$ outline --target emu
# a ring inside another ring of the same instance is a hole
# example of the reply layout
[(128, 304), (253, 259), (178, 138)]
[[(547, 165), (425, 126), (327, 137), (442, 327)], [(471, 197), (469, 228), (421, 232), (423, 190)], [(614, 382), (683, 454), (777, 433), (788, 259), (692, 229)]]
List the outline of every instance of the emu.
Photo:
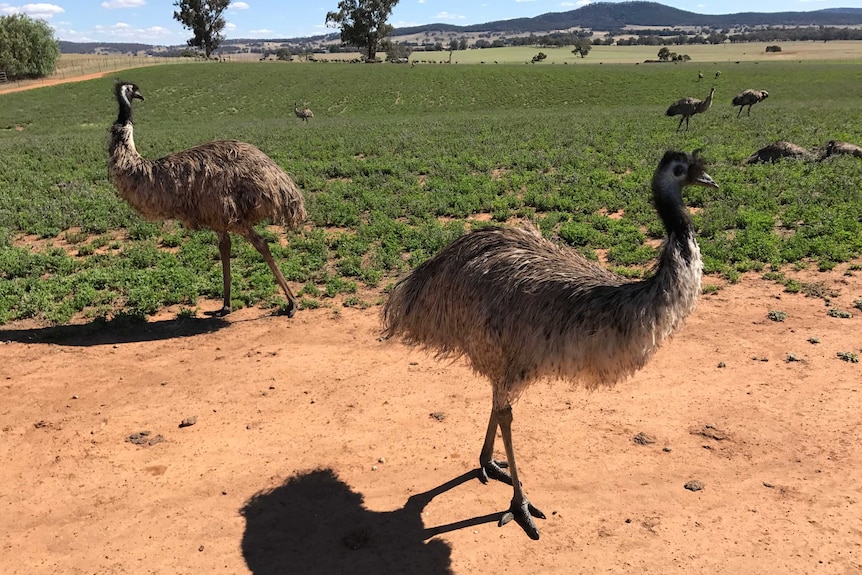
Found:
[(687, 132), (689, 125), (689, 120), (693, 115), (704, 112), (710, 108), (715, 90), (714, 85), (706, 99), (702, 100), (690, 97), (680, 99), (673, 103), (666, 111), (666, 115), (670, 117), (677, 115), (682, 115), (677, 130), (678, 132), (682, 125), (683, 120), (685, 120)]
[(747, 115), (750, 115), (751, 106), (767, 98), (769, 94), (766, 90), (761, 90), (747, 89), (733, 98), (732, 103), (733, 106), (739, 106), (737, 118), (739, 118), (743, 107), (748, 106)]
[(813, 160), (815, 157), (813, 153), (805, 148), (787, 141), (778, 141), (761, 148), (748, 157), (744, 162), (745, 164), (764, 163), (772, 163), (785, 158), (799, 160)]
[(288, 300), (287, 316), (292, 318), (297, 308), (297, 301), (272, 256), (267, 242), (252, 227), (265, 219), (296, 231), (306, 217), (302, 194), (294, 182), (274, 161), (253, 145), (235, 140), (213, 141), (154, 160), (143, 159), (136, 149), (133, 137), (132, 99), (145, 100), (136, 84), (119, 81), (114, 88), (120, 112), (110, 130), (108, 167), (111, 180), (121, 196), (144, 217), (152, 220), (179, 219), (189, 229), (210, 229), (216, 232), (222, 266), (224, 295), (223, 308), (211, 315), (224, 316), (231, 312), (230, 233), (236, 233), (248, 239), (270, 267)]
[[(438, 357), (466, 356), (475, 372), (491, 380), (492, 408), (480, 456), (478, 478), (485, 484), (490, 477), (514, 486), (510, 508), (500, 519), (501, 526), (515, 519), (532, 539), (540, 538), (533, 519), (546, 516), (528, 500), (519, 477), (512, 440), (512, 406), (528, 385), (544, 377), (578, 381), (588, 388), (609, 386), (644, 366), (664, 340), (675, 332), (694, 308), (701, 288), (702, 263), (693, 223), (680, 194), (689, 184), (718, 188), (695, 155), (668, 150), (652, 177), (653, 201), (668, 233), (654, 275), (645, 281), (630, 281), (581, 256), (577, 251), (558, 246), (533, 229), (489, 227), (473, 231), (452, 242), (397, 283), (382, 311), (384, 337), (397, 337), (409, 345), (436, 351)], [(498, 426), (501, 432), (507, 461), (494, 460), (493, 453)]]
[(835, 155), (841, 154), (850, 155), (858, 158), (862, 158), (862, 148), (856, 145), (842, 141), (830, 140), (826, 145), (824, 150), (823, 159)]
[(295, 115), (299, 118), (307, 123), (309, 118), (313, 118), (314, 116), (313, 112), (307, 107), (299, 108), (297, 103), (295, 101), (294, 109)]

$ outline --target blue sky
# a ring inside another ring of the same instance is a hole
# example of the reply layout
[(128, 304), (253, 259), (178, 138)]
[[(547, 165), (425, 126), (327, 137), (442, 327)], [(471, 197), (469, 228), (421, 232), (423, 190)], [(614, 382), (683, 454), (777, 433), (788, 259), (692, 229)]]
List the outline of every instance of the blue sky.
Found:
[[(172, 0), (58, 0), (48, 3), (20, 3), (0, 1), (0, 15), (22, 13), (45, 20), (55, 29), (57, 39), (84, 42), (137, 42), (161, 45), (183, 44), (190, 35), (172, 17), (174, 9)], [(246, 0), (232, 2), (226, 14), (228, 38), (279, 38), (317, 35), (333, 31), (324, 26), (326, 12), (336, 9), (339, 0), (308, 0), (303, 2), (278, 0)], [(573, 10), (589, 2), (583, 0), (399, 0), (389, 22), (397, 27), (410, 26), (440, 22), (461, 25), (477, 24), (495, 20), (536, 16), (543, 13)], [(659, 0), (663, 4), (694, 12), (708, 14), (723, 14), (747, 11), (769, 12), (786, 11), (805, 11), (838, 7), (862, 7), (862, 0), (761, 0), (755, 4), (747, 0)]]

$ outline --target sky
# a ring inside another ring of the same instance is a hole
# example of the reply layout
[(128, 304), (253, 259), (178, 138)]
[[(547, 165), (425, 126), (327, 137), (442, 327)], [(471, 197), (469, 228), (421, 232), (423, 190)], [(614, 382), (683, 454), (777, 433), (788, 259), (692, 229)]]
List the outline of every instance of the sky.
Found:
[[(191, 34), (173, 19), (174, 5), (173, 0), (59, 0), (49, 3), (11, 3), (0, 0), (0, 16), (21, 13), (45, 20), (55, 31), (56, 39), (79, 42), (134, 42), (157, 45), (182, 45)], [(225, 34), (227, 38), (292, 38), (318, 35), (337, 31), (325, 26), (326, 12), (337, 10), (338, 0), (233, 0), (225, 15), (227, 23)], [(591, 2), (585, 0), (399, 0), (388, 22), (397, 28), (442, 22), (457, 25), (468, 25), (513, 18), (531, 17), (550, 12), (571, 11)], [(748, 0), (656, 0), (665, 5), (702, 14), (723, 14), (751, 11), (763, 12), (806, 11), (839, 7), (862, 8), (862, 0), (759, 0), (755, 5)]]

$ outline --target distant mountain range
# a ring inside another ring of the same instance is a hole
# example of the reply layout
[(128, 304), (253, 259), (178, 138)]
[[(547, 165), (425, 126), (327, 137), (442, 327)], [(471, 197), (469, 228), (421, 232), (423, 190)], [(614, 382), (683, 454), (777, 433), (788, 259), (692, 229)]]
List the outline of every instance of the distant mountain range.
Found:
[[(836, 8), (802, 12), (759, 13), (749, 12), (721, 15), (708, 15), (685, 11), (654, 2), (634, 1), (617, 3), (602, 2), (590, 4), (571, 11), (546, 13), (532, 18), (522, 18), (496, 21), (466, 26), (436, 23), (419, 26), (396, 28), (391, 35), (395, 37), (432, 32), (469, 33), (547, 33), (575, 28), (587, 28), (600, 31), (617, 31), (629, 26), (637, 26), (661, 29), (685, 26), (709, 27), (717, 29), (762, 26), (820, 26), (847, 27), (862, 24), (862, 8)], [(154, 46), (144, 44), (124, 43), (82, 43), (59, 41), (61, 53), (91, 53), (101, 48), (112, 51), (131, 52), (146, 51)], [(260, 43), (266, 41), (300, 44), (337, 40), (338, 33), (322, 36), (282, 39), (226, 39), (224, 45), (251, 43)]]
[(627, 26), (645, 26), (658, 28), (684, 26), (699, 26), (717, 28), (726, 28), (744, 26), (849, 26), (862, 24), (862, 8), (839, 8), (802, 12), (759, 13), (754, 12), (720, 15), (704, 15), (677, 9), (656, 2), (633, 1), (617, 3), (602, 2), (590, 4), (571, 11), (546, 13), (532, 18), (522, 18), (489, 22), (470, 26), (458, 26), (440, 23), (397, 29), (393, 32), (394, 36), (409, 35), (428, 31), (463, 32), (506, 32), (511, 33), (548, 32), (578, 27), (604, 31), (621, 29)]

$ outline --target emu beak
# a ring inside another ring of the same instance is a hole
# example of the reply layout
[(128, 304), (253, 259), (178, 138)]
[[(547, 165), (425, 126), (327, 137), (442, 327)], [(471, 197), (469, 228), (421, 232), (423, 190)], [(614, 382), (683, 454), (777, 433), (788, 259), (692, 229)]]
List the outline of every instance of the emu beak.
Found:
[(138, 91), (136, 90), (137, 91), (133, 92), (132, 97), (134, 99), (139, 99), (143, 101), (144, 99), (143, 95)]
[(719, 185), (713, 180), (711, 176), (704, 172), (695, 178), (695, 183), (702, 186), (717, 189), (719, 188)]

